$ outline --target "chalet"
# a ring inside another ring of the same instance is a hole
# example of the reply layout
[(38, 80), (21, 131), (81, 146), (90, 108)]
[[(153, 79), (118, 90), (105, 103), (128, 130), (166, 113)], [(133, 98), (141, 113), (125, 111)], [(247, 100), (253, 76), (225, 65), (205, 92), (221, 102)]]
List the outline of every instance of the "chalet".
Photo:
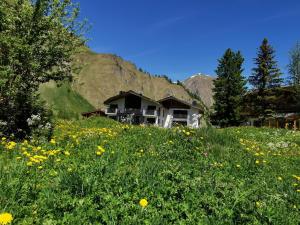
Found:
[(287, 128), (296, 130), (300, 128), (300, 101), (299, 90), (298, 90), (291, 86), (284, 86), (286, 87), (274, 88), (268, 90), (267, 94), (273, 98), (269, 97), (269, 103), (272, 107), (274, 112), (270, 117), (265, 119), (263, 123), (257, 112), (256, 107), (254, 99), (256, 99), (258, 94), (257, 91), (253, 91), (246, 94), (244, 98), (244, 103), (243, 116), (248, 119), (246, 125), (255, 126), (266, 126), (276, 128)]
[(188, 126), (194, 128), (198, 128), (200, 125), (200, 118), (204, 111), (195, 104), (192, 104), (172, 96), (167, 97), (163, 99), (157, 101), (147, 97), (131, 90), (126, 92), (121, 91), (118, 95), (112, 97), (103, 102), (107, 107), (105, 111), (106, 115), (111, 118), (123, 122), (128, 122), (134, 124), (153, 124), (161, 127), (168, 128), (172, 127), (175, 124), (179, 124)]

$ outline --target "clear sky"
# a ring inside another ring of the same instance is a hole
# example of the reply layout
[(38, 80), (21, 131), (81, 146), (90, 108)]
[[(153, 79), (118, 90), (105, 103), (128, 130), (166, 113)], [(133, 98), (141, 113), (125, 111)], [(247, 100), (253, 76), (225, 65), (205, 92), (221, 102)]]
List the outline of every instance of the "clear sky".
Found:
[(114, 53), (144, 69), (152, 74), (166, 74), (174, 80), (184, 80), (189, 76), (200, 72), (205, 74), (214, 75), (217, 64), (217, 59), (221, 57), (227, 48), (241, 51), (245, 59), (244, 68), (244, 73), (246, 77), (250, 74), (256, 52), (264, 37), (268, 38), (271, 44), (276, 49), (276, 58), (283, 73), (287, 74), (288, 53), (291, 48), (300, 38), (300, 0), (77, 0), (81, 7), (81, 17), (86, 18), (92, 26), (90, 31), (87, 35), (90, 40), (88, 44), (92, 50), (101, 53)]

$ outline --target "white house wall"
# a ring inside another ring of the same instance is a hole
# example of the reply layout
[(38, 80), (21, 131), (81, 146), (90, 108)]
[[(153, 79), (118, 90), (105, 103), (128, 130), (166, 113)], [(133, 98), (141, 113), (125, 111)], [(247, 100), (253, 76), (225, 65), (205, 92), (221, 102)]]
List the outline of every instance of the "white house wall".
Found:
[(147, 109), (149, 105), (150, 106), (156, 106), (156, 110), (158, 110), (158, 108), (157, 104), (154, 103), (150, 101), (148, 101), (144, 99), (142, 99), (141, 104), (141, 109), (144, 110), (142, 109)]
[[(200, 126), (199, 121), (199, 119), (201, 115), (199, 112), (199, 110), (194, 108), (188, 109), (177, 108), (173, 108), (169, 109), (163, 108), (161, 111), (160, 121), (161, 121), (160, 125), (165, 128), (169, 128), (172, 127), (172, 121), (184, 121), (184, 119), (173, 119), (173, 111), (176, 110), (184, 110), (188, 111), (187, 118), (187, 126), (191, 127), (192, 128), (197, 128)], [(162, 110), (164, 110), (164, 117), (162, 111)]]
[(188, 126), (192, 127), (193, 128), (198, 128), (199, 126), (199, 121), (201, 114), (200, 114), (198, 109), (192, 108), (188, 111)]
[(125, 109), (125, 98), (121, 98), (119, 99), (118, 99), (109, 103), (111, 104), (109, 105), (116, 104), (118, 105), (118, 111), (119, 109), (122, 113)]

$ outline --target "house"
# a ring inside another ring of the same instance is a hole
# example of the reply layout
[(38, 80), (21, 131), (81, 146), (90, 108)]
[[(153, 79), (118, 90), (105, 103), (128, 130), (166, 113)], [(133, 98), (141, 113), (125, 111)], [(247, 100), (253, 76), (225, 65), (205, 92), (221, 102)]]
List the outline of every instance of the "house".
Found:
[(172, 127), (175, 124), (179, 124), (188, 126), (194, 128), (200, 127), (200, 118), (203, 113), (203, 110), (195, 104), (191, 104), (185, 101), (179, 99), (173, 96), (170, 96), (163, 99), (157, 101), (135, 92), (131, 90), (125, 92), (121, 91), (118, 95), (112, 97), (104, 101), (104, 103), (107, 107), (105, 111), (106, 115), (111, 118), (117, 120), (121, 122), (128, 122), (134, 124), (153, 124), (161, 127), (168, 128)]
[(248, 120), (244, 125), (257, 126), (265, 126), (275, 128), (287, 128), (296, 130), (300, 128), (300, 99), (299, 90), (292, 86), (285, 86), (283, 87), (270, 89), (266, 92), (269, 96), (269, 105), (271, 105), (273, 109), (273, 112), (271, 116), (263, 121), (261, 117), (257, 113), (257, 107), (254, 100), (258, 97), (258, 91), (252, 91), (246, 94), (244, 98), (242, 115)]

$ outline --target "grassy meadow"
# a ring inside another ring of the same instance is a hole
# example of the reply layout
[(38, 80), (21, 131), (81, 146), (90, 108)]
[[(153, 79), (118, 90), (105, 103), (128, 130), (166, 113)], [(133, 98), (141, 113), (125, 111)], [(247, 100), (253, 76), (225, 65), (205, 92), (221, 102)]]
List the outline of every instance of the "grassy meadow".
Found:
[(246, 127), (221, 129), (201, 129), (193, 130), (182, 127), (170, 129), (127, 125), (103, 118), (92, 118), (87, 120), (69, 121), (57, 120), (53, 138), (49, 143), (37, 140), (25, 141), (19, 143), (3, 138), (0, 142), (0, 213), (7, 212), (13, 215), (13, 224), (214, 224), (281, 224), (300, 224), (300, 132), (263, 128), (259, 129)]

